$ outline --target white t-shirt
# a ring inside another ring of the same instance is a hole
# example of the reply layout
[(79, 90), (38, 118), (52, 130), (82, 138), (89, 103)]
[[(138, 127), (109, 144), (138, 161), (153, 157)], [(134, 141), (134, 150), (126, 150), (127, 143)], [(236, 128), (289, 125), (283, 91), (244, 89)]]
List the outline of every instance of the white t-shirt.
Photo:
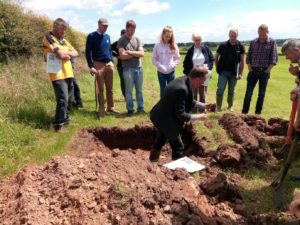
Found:
[(205, 60), (205, 58), (202, 52), (201, 48), (194, 48), (193, 59), (192, 57), (193, 63), (193, 67), (195, 68), (197, 66), (202, 66), (204, 64)]

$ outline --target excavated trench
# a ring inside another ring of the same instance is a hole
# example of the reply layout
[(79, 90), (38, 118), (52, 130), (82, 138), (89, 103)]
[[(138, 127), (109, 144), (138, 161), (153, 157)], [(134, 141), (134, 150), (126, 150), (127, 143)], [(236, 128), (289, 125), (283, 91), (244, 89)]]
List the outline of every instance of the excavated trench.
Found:
[[(130, 150), (142, 149), (148, 151), (150, 150), (156, 136), (156, 132), (155, 128), (151, 125), (145, 125), (143, 126), (137, 125), (132, 128), (126, 129), (122, 129), (117, 127), (109, 128), (105, 128), (101, 127), (94, 129), (88, 129), (87, 131), (91, 133), (96, 137), (109, 149)], [(182, 134), (182, 138), (185, 148), (184, 150), (186, 155), (197, 155), (199, 156), (203, 154), (204, 149), (201, 143), (201, 139), (199, 139), (197, 134), (192, 123), (187, 123), (184, 127)]]
[[(0, 216), (1, 224), (128, 224), (148, 224), (153, 225), (160, 224), (219, 225), (268, 224), (276, 225), (294, 219), (290, 214), (281, 212), (281, 214), (269, 213), (265, 214), (259, 213), (249, 214), (240, 191), (241, 187), (242, 174), (250, 167), (259, 165), (263, 168), (271, 159), (275, 159), (273, 150), (280, 147), (287, 129), (286, 122), (279, 119), (266, 121), (261, 117), (239, 116), (232, 114), (225, 114), (220, 118), (219, 123), (236, 143), (232, 145), (222, 144), (214, 151), (205, 149), (203, 142), (207, 138), (198, 136), (192, 123), (187, 124), (183, 131), (183, 139), (186, 155), (198, 162), (204, 164), (206, 168), (197, 179), (183, 169), (169, 170), (162, 165), (171, 160), (169, 145), (164, 145), (159, 163), (151, 163), (148, 159), (150, 150), (156, 134), (155, 129), (152, 125), (137, 125), (130, 129), (112, 128), (87, 128), (78, 134), (72, 150), (79, 152), (80, 157), (71, 156), (55, 157), (44, 166), (27, 166), (15, 175), (2, 180), (0, 184)], [(229, 167), (232, 171), (231, 175), (227, 175), (222, 171)]]

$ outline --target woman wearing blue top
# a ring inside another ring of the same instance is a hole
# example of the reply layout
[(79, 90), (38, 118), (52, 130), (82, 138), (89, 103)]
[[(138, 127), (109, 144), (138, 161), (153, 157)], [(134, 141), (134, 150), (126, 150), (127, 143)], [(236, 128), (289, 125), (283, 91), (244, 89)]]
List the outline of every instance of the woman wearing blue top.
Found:
[(204, 84), (200, 86), (200, 88), (192, 90), (194, 91), (194, 99), (198, 101), (198, 94), (199, 92), (200, 102), (201, 102), (205, 103), (205, 99), (209, 82), (211, 78), (211, 71), (213, 67), (214, 58), (212, 53), (210, 49), (206, 46), (202, 44), (202, 38), (200, 34), (195, 32), (192, 36), (192, 41), (193, 39), (194, 44), (188, 51), (183, 62), (183, 67), (184, 69), (183, 74), (188, 75), (191, 70), (196, 67), (201, 66), (207, 66), (209, 71), (209, 75)]

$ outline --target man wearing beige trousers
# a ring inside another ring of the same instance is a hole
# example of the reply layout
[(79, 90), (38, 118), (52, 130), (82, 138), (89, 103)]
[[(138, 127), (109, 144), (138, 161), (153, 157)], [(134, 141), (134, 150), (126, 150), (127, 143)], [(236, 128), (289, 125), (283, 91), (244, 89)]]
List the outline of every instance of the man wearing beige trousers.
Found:
[[(105, 116), (107, 112), (118, 113), (118, 111), (114, 108), (113, 89), (113, 74), (114, 68), (113, 59), (110, 40), (110, 36), (106, 32), (108, 25), (108, 21), (104, 18), (100, 18), (98, 22), (98, 27), (97, 31), (90, 33), (87, 38), (86, 44), (86, 48), (85, 52), (88, 65), (90, 69), (90, 73), (95, 76), (97, 86), (96, 90), (96, 98), (99, 105), (96, 110), (97, 116), (101, 117)], [(107, 108), (105, 108), (104, 89), (104, 84), (106, 89)]]

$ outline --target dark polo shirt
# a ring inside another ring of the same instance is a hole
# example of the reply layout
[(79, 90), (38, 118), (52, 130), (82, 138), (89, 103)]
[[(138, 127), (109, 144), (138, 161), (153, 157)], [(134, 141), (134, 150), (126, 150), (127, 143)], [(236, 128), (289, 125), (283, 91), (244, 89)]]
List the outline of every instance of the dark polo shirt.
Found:
[(243, 45), (238, 41), (237, 41), (235, 45), (232, 45), (228, 39), (228, 41), (221, 43), (217, 50), (217, 51), (220, 55), (217, 67), (219, 73), (225, 70), (227, 71), (231, 71), (235, 73), (237, 63), (239, 63), (240, 62), (241, 54), (245, 54), (245, 49)]

